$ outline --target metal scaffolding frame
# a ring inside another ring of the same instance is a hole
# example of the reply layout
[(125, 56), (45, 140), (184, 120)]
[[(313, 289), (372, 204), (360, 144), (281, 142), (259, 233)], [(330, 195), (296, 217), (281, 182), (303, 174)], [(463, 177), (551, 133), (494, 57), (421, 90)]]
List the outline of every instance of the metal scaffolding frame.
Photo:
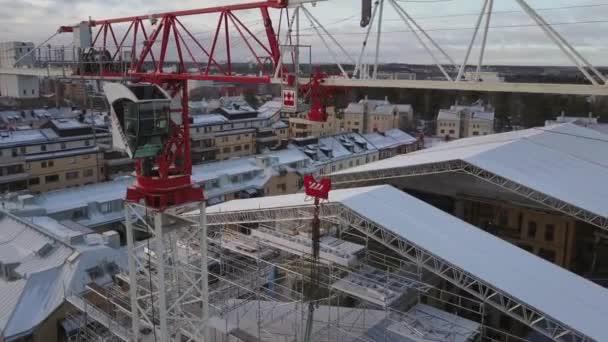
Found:
[[(399, 236), (388, 229), (370, 221), (347, 207), (339, 203), (329, 203), (324, 206), (320, 214), (321, 218), (340, 223), (346, 227), (354, 229), (365, 236), (378, 242), (429, 272), (447, 281), (504, 314), (522, 323), (555, 341), (573, 342), (592, 341), (594, 340), (577, 331), (575, 327), (570, 327), (522, 301), (501, 290), (497, 287), (482, 280), (424, 249), (408, 241), (407, 237)], [(209, 213), (209, 225), (244, 224), (255, 222), (272, 222), (279, 216), (283, 221), (308, 219), (312, 218), (314, 207), (310, 206), (280, 208), (237, 212)]]
[[(129, 274), (129, 284), (133, 339), (138, 340), (142, 333), (140, 328), (144, 327), (152, 330), (152, 334), (161, 341), (203, 341), (206, 334), (208, 319), (208, 299), (207, 236), (204, 220), (204, 203), (200, 203), (198, 219), (189, 219), (177, 216), (178, 208), (161, 212), (133, 203), (125, 203), (125, 212)], [(146, 244), (135, 244), (135, 234), (143, 234), (149, 236)], [(177, 241), (187, 241), (190, 245), (185, 246)], [(188, 229), (194, 226), (198, 229)]]
[(472, 176), (530, 200), (552, 210), (572, 217), (595, 226), (608, 232), (608, 218), (576, 206), (532, 188), (523, 185), (469, 163), (462, 160), (451, 160), (442, 162), (402, 167), (345, 174), (331, 175), (332, 181), (336, 188), (345, 188), (357, 186), (386, 184), (387, 180), (419, 176), (456, 172)]

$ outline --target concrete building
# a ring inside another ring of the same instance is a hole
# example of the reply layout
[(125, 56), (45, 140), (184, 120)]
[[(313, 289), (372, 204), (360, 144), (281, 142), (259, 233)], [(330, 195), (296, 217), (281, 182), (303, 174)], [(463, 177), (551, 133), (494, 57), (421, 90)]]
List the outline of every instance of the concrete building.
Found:
[(436, 132), (437, 136), (444, 137), (451, 139), (455, 139), (492, 134), (494, 133), (494, 120), (495, 114), (492, 107), (484, 105), (480, 100), (474, 104), (470, 106), (455, 105), (448, 109), (444, 109), (440, 110), (437, 119)]
[(344, 111), (343, 118), (343, 126), (345, 131), (365, 134), (377, 132), (381, 133), (393, 129), (398, 128), (404, 130), (410, 125), (414, 123), (414, 115), (412, 106), (403, 104), (391, 104), (388, 99), (382, 100), (374, 100), (364, 99), (356, 103), (350, 103)]
[(3, 74), (0, 78), (0, 97), (25, 98), (38, 98), (40, 94), (39, 93), (40, 86), (39, 85), (39, 78), (36, 76)]
[[(34, 62), (34, 53), (30, 52), (35, 48), (34, 42), (22, 42), (13, 41), (9, 42), (4, 42), (0, 43), (0, 68), (27, 67), (33, 66)], [(24, 56), (29, 53), (31, 53), (29, 56)]]

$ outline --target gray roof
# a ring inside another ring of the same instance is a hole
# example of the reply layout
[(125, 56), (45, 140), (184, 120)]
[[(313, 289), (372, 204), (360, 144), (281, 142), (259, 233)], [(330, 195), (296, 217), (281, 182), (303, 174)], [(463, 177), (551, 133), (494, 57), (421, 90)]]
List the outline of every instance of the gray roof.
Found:
[(66, 295), (72, 293), (78, 294), (84, 291), (89, 282), (106, 283), (110, 281), (110, 275), (104, 272), (100, 278), (91, 279), (86, 270), (104, 263), (112, 263), (126, 270), (126, 256), (123, 251), (97, 244), (69, 245), (59, 240), (39, 226), (8, 214), (3, 214), (0, 218), (0, 262), (4, 264), (11, 263), (19, 264), (15, 270), (20, 279), (12, 281), (0, 278), (0, 331), (5, 338), (27, 334), (43, 321), (63, 303)]

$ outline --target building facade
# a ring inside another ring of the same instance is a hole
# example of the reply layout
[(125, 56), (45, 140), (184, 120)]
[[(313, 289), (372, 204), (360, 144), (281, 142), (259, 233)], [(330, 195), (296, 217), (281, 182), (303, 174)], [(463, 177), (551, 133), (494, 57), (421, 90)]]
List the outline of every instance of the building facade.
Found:
[(364, 99), (356, 103), (350, 103), (344, 111), (343, 116), (343, 126), (345, 131), (365, 134), (378, 132), (382, 133), (392, 129), (400, 129), (405, 130), (414, 123), (414, 115), (412, 106), (404, 104), (391, 104), (388, 99), (382, 100), (374, 100)]
[(448, 109), (441, 109), (437, 117), (436, 135), (442, 137), (449, 139), (455, 139), (494, 134), (494, 125), (495, 113), (493, 107), (484, 105), (482, 101), (478, 101), (470, 106), (455, 105)]
[(0, 133), (0, 192), (11, 192), (29, 190), (36, 192), (44, 192), (69, 187), (85, 185), (105, 180), (103, 151), (97, 146), (98, 142), (110, 141), (108, 134), (94, 134), (89, 126), (74, 119), (51, 120), (45, 128), (27, 130), (9, 131)]

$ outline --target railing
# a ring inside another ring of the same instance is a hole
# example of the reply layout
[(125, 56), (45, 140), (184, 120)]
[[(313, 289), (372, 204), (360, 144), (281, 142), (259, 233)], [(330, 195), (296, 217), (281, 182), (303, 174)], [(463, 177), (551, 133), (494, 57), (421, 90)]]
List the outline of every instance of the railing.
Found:
[(66, 300), (94, 320), (105, 327), (115, 335), (124, 341), (129, 342), (133, 340), (131, 330), (130, 332), (130, 327), (123, 326), (107, 313), (100, 309), (90, 302), (80, 296), (73, 294), (66, 295)]

